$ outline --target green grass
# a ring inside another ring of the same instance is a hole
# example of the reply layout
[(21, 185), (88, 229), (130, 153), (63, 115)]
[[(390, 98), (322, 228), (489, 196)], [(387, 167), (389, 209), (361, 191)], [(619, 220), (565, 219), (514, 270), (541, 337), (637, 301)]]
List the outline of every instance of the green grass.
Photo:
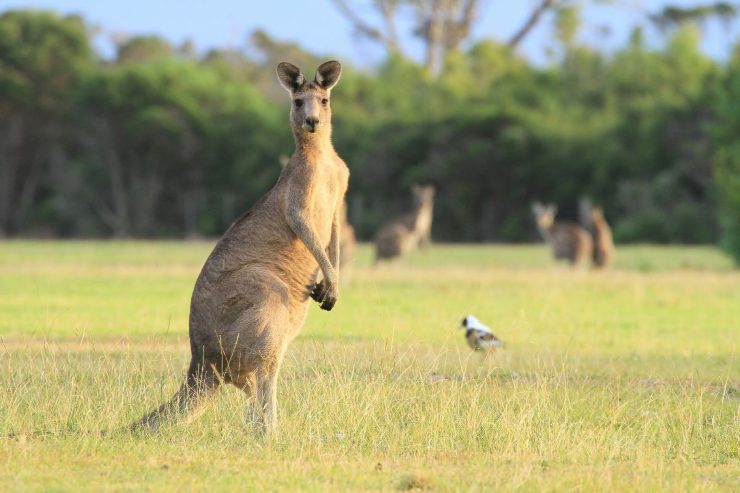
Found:
[[(620, 248), (615, 268), (606, 272), (573, 271), (553, 265), (543, 246), (437, 246), (392, 265), (370, 268), (371, 250), (362, 248), (352, 266), (351, 284), (342, 290), (339, 303), (330, 314), (313, 307), (304, 331), (289, 349), (278, 390), (281, 423), (277, 436), (258, 441), (243, 430), (244, 396), (236, 389), (225, 389), (202, 418), (190, 425), (173, 424), (154, 437), (115, 432), (175, 391), (187, 362), (187, 311), (193, 282), (211, 247), (210, 243), (0, 242), (0, 491), (170, 491), (174, 490), (295, 491), (395, 491), (411, 489), (437, 491), (549, 490), (612, 491), (738, 491), (740, 485), (740, 364), (736, 359), (740, 334), (740, 275), (716, 249), (639, 246)], [(490, 324), (508, 345), (485, 361), (468, 350), (457, 324), (469, 312)]]

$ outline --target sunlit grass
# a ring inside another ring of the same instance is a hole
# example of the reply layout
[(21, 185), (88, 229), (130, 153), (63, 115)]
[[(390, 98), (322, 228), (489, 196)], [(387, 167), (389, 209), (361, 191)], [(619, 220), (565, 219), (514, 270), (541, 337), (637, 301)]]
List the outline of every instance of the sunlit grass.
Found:
[[(0, 243), (0, 452), (0, 490), (154, 490), (195, 489), (315, 491), (429, 489), (435, 491), (549, 490), (614, 491), (737, 490), (740, 486), (740, 368), (737, 358), (740, 321), (740, 276), (725, 257), (711, 249), (637, 247), (620, 249), (618, 266), (607, 272), (575, 271), (553, 266), (544, 247), (438, 246), (391, 266), (370, 267), (370, 250), (364, 247), (353, 264), (352, 280), (332, 313), (312, 310), (306, 328), (289, 350), (278, 389), (281, 422), (278, 434), (266, 441), (255, 439), (243, 430), (244, 395), (232, 387), (221, 393), (203, 417), (191, 425), (172, 424), (155, 436), (134, 436), (120, 429), (174, 393), (187, 363), (187, 308), (191, 287), (211, 244), (203, 243)], [(468, 350), (457, 324), (469, 312), (488, 322), (508, 345), (486, 360)]]

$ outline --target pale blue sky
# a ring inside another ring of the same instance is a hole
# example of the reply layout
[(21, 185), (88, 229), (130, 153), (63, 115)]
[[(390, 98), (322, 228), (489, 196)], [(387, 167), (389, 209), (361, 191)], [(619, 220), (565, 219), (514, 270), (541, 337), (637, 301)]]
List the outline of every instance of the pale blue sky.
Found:
[[(94, 42), (102, 54), (112, 54), (111, 35), (116, 33), (133, 34), (158, 34), (176, 43), (191, 39), (200, 52), (215, 47), (245, 48), (248, 33), (257, 28), (263, 29), (276, 38), (295, 41), (318, 55), (333, 55), (359, 66), (372, 65), (383, 58), (383, 51), (373, 43), (353, 35), (352, 26), (338, 12), (330, 0), (208, 0), (0, 0), (0, 11), (15, 8), (43, 8), (65, 13), (79, 13), (102, 30)], [(593, 6), (586, 8), (581, 40), (593, 46), (608, 49), (622, 45), (634, 24), (645, 25), (650, 45), (658, 46), (663, 38), (645, 21), (645, 12), (654, 12), (666, 4), (695, 5), (710, 0), (621, 0), (621, 7)], [(482, 0), (482, 15), (475, 28), (473, 38), (490, 37), (506, 40), (521, 24), (534, 0)], [(703, 47), (709, 55), (719, 59), (726, 58), (732, 46), (740, 40), (740, 21), (736, 21), (729, 32), (716, 22), (706, 26)], [(545, 49), (551, 42), (549, 22), (543, 22), (522, 46), (521, 52), (538, 63), (546, 60)], [(408, 35), (405, 42), (413, 56), (420, 57), (420, 44)], [(362, 11), (371, 14), (368, 0), (349, 0), (352, 5), (365, 6)], [(608, 37), (600, 36), (598, 27), (606, 25), (612, 32)]]

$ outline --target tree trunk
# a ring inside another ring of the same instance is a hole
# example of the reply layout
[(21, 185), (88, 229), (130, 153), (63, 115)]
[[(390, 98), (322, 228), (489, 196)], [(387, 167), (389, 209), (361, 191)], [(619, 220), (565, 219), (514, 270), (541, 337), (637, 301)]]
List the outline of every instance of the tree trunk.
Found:
[(12, 212), (14, 208), (15, 195), (21, 159), (21, 154), (23, 127), (23, 120), (21, 116), (7, 120), (6, 129), (1, 133), (0, 148), (0, 235), (4, 236), (13, 233), (12, 220)]

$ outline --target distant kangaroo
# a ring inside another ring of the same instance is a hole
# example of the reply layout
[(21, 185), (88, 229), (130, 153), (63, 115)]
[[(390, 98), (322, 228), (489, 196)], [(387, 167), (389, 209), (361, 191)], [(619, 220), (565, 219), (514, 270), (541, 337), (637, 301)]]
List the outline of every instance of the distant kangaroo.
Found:
[(555, 259), (567, 259), (571, 265), (576, 265), (591, 257), (593, 246), (590, 234), (582, 227), (574, 223), (564, 222), (555, 222), (555, 216), (558, 208), (553, 204), (543, 205), (536, 201), (531, 207), (540, 233), (544, 239), (551, 247)]
[(382, 226), (376, 236), (376, 261), (398, 257), (418, 247), (425, 248), (431, 243), (431, 229), (433, 217), (433, 211), (435, 188), (430, 185), (423, 186), (417, 185), (412, 185), (411, 189), (414, 199), (414, 205), (413, 210), (391, 220)]
[(614, 254), (614, 244), (611, 229), (604, 216), (602, 208), (594, 208), (591, 212), (591, 218), (593, 238), (594, 245), (592, 259), (594, 267), (601, 268), (607, 267), (610, 263)]
[[(133, 428), (156, 430), (164, 418), (179, 416), (195, 417), (207, 397), (215, 392), (221, 383), (230, 383), (242, 389), (250, 396), (245, 418), (256, 433), (269, 433), (277, 427), (276, 394), (277, 375), (287, 346), (303, 326), (309, 305), (309, 297), (319, 302), (322, 309), (331, 310), (338, 299), (338, 276), (340, 209), (348, 183), (349, 170), (331, 145), (331, 125), (330, 92), (340, 78), (341, 65), (333, 60), (319, 65), (314, 81), (308, 82), (298, 67), (284, 61), (277, 66), (277, 78), (291, 96), (290, 120), (295, 143), (295, 151), (272, 189), (231, 225), (209, 256), (196, 282), (191, 301), (189, 330), (192, 359), (184, 383), (171, 400), (137, 422)], [(316, 283), (319, 268), (324, 276), (320, 283)]]

